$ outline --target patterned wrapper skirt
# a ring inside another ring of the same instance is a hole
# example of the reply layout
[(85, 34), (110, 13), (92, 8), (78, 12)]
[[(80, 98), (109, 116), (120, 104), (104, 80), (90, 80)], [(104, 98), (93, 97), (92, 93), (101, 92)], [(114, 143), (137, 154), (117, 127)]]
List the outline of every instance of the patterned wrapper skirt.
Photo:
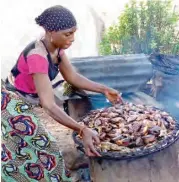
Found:
[(35, 106), (25, 101), (20, 97), (14, 93), (8, 91), (2, 88), (1, 91), (1, 133), (2, 131), (1, 140), (2, 145), (1, 154), (1, 173), (2, 181), (13, 182), (38, 182), (36, 181), (45, 182), (67, 182), (72, 181), (68, 173), (65, 169), (63, 158), (57, 143), (53, 137), (46, 131), (40, 121), (40, 118), (35, 115), (33, 111)]

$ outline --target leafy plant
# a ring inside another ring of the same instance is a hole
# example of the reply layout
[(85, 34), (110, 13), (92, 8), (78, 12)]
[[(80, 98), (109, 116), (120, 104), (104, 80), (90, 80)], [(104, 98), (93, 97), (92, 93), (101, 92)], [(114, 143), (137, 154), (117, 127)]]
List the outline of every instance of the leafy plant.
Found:
[(179, 14), (176, 10), (176, 6), (172, 7), (172, 0), (161, 1), (159, 0), (148, 0), (144, 1), (131, 0), (125, 7), (124, 11), (118, 18), (118, 23), (110, 27), (104, 33), (102, 40), (100, 44), (100, 52), (102, 55), (117, 54), (129, 54), (142, 53), (149, 54), (154, 51), (158, 51), (162, 53), (169, 54), (179, 54)]

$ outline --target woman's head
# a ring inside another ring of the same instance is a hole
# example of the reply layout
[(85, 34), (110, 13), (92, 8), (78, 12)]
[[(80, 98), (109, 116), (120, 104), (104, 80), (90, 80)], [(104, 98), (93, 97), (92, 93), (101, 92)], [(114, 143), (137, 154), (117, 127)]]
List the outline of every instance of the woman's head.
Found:
[(39, 16), (35, 19), (36, 23), (44, 28), (49, 39), (54, 46), (66, 49), (67, 48), (71, 45), (74, 40), (74, 34), (76, 30), (76, 26), (77, 26), (76, 20), (72, 13), (69, 10), (62, 6), (58, 5), (59, 6), (54, 6), (47, 9)]

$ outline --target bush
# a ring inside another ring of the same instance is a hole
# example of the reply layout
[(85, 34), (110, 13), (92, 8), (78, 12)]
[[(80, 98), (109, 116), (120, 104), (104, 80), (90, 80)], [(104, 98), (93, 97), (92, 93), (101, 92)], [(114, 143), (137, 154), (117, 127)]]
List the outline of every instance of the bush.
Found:
[(104, 33), (102, 40), (100, 44), (100, 54), (104, 55), (117, 54), (129, 54), (142, 53), (149, 54), (155, 51), (162, 53), (169, 54), (179, 54), (179, 14), (176, 10), (176, 6), (172, 7), (172, 0), (163, 1), (155, 0), (151, 0), (141, 1), (131, 0), (125, 7), (124, 12), (120, 15), (118, 19), (118, 23), (112, 26), (107, 30)]

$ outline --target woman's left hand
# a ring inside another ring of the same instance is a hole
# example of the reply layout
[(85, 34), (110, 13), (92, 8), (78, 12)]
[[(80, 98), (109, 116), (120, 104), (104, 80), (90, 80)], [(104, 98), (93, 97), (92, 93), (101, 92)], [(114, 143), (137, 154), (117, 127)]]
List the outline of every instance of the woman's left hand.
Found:
[(107, 99), (113, 104), (117, 104), (118, 103), (122, 104), (123, 102), (122, 98), (121, 98), (120, 94), (117, 90), (110, 88), (106, 88), (104, 91), (104, 93)]

